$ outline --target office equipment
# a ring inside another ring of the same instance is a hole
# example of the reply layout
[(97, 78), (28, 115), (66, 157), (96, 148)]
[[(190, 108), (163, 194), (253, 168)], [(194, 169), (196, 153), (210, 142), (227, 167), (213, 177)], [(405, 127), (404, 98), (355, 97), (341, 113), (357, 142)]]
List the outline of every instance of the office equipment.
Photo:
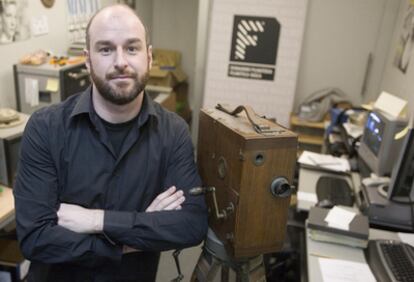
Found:
[[(344, 174), (326, 170), (322, 170), (318, 168), (313, 168), (306, 166), (300, 165), (297, 198), (297, 210), (302, 211), (309, 211), (311, 207), (315, 206), (318, 202), (316, 192), (316, 188), (318, 180), (322, 177), (333, 177), (340, 178), (346, 181), (353, 192), (351, 192), (355, 195), (355, 190), (360, 188), (360, 181), (359, 174), (355, 172), (348, 173)], [(354, 200), (355, 203), (355, 197)]]
[(414, 220), (413, 215), (413, 210), (414, 191), (413, 187), (414, 183), (414, 150), (413, 141), (414, 137), (413, 128), (407, 131), (406, 135), (403, 139), (404, 141), (392, 174), (388, 190), (385, 189), (386, 185), (374, 186), (362, 185), (361, 202), (361, 211), (368, 215), (371, 223), (376, 225), (401, 229), (410, 231), (414, 228), (413, 224)]
[[(250, 107), (239, 107), (234, 111), (214, 109), (201, 109), (200, 116), (198, 155), (197, 160), (201, 177), (205, 186), (210, 187), (207, 194), (208, 204), (212, 212), (210, 219), (210, 226), (227, 248), (229, 255), (235, 258), (251, 257), (280, 250), (283, 245), (291, 190), (290, 185), (293, 177), (296, 160), (297, 136), (289, 130), (263, 118), (259, 118)], [(248, 114), (240, 113), (244, 109)]]
[(387, 197), (389, 199), (396, 202), (401, 202), (413, 205), (414, 199), (414, 129), (410, 128), (405, 135), (403, 144), (396, 163), (394, 167), (389, 185), (383, 187), (386, 187)]
[(411, 209), (410, 205), (394, 202), (381, 195), (378, 191), (378, 187), (367, 187), (362, 185), (359, 193), (360, 203), (360, 208), (361, 212), (368, 216), (371, 225), (376, 226), (396, 229), (406, 231), (412, 231), (412, 222)]
[(19, 156), (19, 152), (21, 139), (25, 126), (28, 120), (29, 116), (21, 113), (18, 113), (20, 119), (18, 125), (11, 127), (0, 127), (0, 183), (9, 187), (13, 187), (16, 174), (17, 164)]
[(368, 247), (365, 252), (365, 255), (370, 266), (377, 280), (381, 282), (392, 281), (414, 281), (414, 248), (404, 243), (391, 240), (373, 240), (369, 242)]
[(377, 111), (371, 111), (369, 114), (366, 122), (358, 151), (359, 156), (366, 164), (370, 169), (373, 172), (380, 176), (390, 174), (393, 166), (398, 155), (399, 149), (402, 143), (402, 139), (395, 139), (395, 135), (402, 130), (407, 124), (407, 120), (392, 117), (388, 114)]
[(352, 206), (354, 204), (352, 191), (347, 181), (341, 178), (333, 177), (321, 176), (318, 180), (316, 186), (316, 191), (317, 197), (319, 202), (326, 200), (330, 201), (333, 205), (337, 205)]
[(68, 64), (61, 66), (57, 65), (45, 64), (39, 66), (35, 66), (19, 64), (14, 65), (14, 75), (16, 94), (17, 110), (26, 114), (30, 114), (42, 107), (61, 102), (68, 97), (85, 89), (89, 86), (89, 74), (84, 63), (77, 63), (75, 64)]
[(366, 247), (368, 243), (369, 229), (368, 218), (360, 214), (354, 216), (349, 224), (348, 229), (330, 226), (326, 219), (330, 211), (330, 210), (317, 207), (311, 207), (307, 224), (311, 238), (314, 240), (358, 247), (362, 248)]

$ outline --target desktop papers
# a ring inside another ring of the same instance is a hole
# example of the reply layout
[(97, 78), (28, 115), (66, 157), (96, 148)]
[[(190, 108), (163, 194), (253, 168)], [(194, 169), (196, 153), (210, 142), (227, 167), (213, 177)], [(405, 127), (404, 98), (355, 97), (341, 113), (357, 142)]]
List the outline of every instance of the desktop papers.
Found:
[(401, 241), (414, 247), (414, 234), (412, 233), (407, 233), (400, 232), (398, 233), (398, 237), (399, 237)]
[(33, 107), (39, 105), (39, 82), (37, 79), (27, 78), (25, 80), (25, 102), (29, 104)]
[(369, 264), (347, 261), (338, 259), (324, 258), (318, 258), (318, 260), (322, 276), (322, 281), (337, 282), (348, 282), (346, 281), (355, 282), (374, 282), (376, 281), (368, 265)]
[(339, 207), (338, 206), (334, 206), (328, 213), (324, 220), (328, 223), (328, 226), (335, 228), (346, 230), (349, 230), (349, 225), (356, 215), (356, 213)]
[(317, 202), (317, 197), (316, 193), (312, 193), (308, 192), (298, 191), (297, 193), (297, 197), (298, 201), (305, 201), (310, 202), (314, 204), (318, 203)]
[(347, 123), (343, 123), (343, 126), (345, 130), (348, 135), (355, 139), (360, 138), (358, 137), (362, 136), (364, 128), (363, 126), (356, 125), (349, 122), (345, 122)]
[(298, 162), (302, 164), (319, 168), (326, 169), (339, 172), (350, 172), (350, 166), (348, 160), (332, 156), (333, 155), (321, 154), (307, 151), (303, 151), (303, 152), (299, 158)]
[(374, 105), (374, 109), (377, 109), (382, 111), (390, 115), (395, 118), (397, 118), (406, 114), (407, 102), (406, 100), (402, 99), (384, 91), (380, 94)]

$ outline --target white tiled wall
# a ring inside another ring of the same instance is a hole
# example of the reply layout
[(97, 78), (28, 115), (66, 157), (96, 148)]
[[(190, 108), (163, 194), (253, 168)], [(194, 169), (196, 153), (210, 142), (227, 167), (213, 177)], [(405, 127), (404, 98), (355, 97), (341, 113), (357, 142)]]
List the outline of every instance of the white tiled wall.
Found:
[[(284, 125), (288, 125), (289, 115), (292, 110), (301, 50), (307, 5), (307, 0), (259, 0), (255, 1), (247, 0), (217, 0), (213, 2), (207, 59), (207, 66), (203, 107), (212, 107), (219, 103), (227, 103), (232, 105), (247, 104), (251, 105), (258, 114), (277, 118), (278, 122)], [(278, 52), (276, 62), (275, 79), (271, 81), (235, 78), (227, 76), (230, 55), (233, 23), (234, 15), (258, 16), (267, 17), (276, 17), (281, 26)]]

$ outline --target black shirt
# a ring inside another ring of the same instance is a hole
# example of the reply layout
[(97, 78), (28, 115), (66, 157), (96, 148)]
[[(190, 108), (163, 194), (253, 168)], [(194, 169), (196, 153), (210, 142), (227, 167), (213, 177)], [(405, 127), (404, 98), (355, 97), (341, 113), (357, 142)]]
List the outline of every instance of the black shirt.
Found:
[(103, 123), (106, 130), (111, 143), (113, 147), (116, 154), (118, 156), (122, 148), (123, 143), (125, 139), (132, 127), (137, 117), (134, 118), (128, 121), (120, 123), (111, 123), (101, 118), (102, 123)]
[[(32, 115), (26, 127), (21, 146), (21, 155), (14, 193), (18, 237), (23, 254), (36, 266), (36, 262), (45, 264), (55, 272), (71, 274), (77, 273), (98, 274), (105, 278), (94, 278), (100, 281), (116, 281), (115, 277), (127, 276), (138, 268), (136, 263), (142, 263), (142, 254), (122, 256), (122, 246), (127, 245), (157, 256), (157, 252), (174, 248), (184, 248), (200, 243), (207, 231), (207, 213), (203, 197), (193, 197), (188, 194), (190, 188), (202, 185), (194, 162), (193, 149), (187, 125), (181, 118), (157, 105), (145, 95), (141, 111), (124, 141), (120, 153), (116, 154), (103, 124), (93, 108), (90, 88), (81, 94), (72, 96), (62, 103), (42, 109)], [(92, 235), (76, 233), (57, 225), (57, 212), (60, 203), (76, 204), (88, 208), (105, 210), (103, 234)], [(156, 196), (173, 185), (183, 190), (186, 198), (182, 210), (145, 213), (146, 209)], [(131, 264), (123, 264), (127, 259)]]

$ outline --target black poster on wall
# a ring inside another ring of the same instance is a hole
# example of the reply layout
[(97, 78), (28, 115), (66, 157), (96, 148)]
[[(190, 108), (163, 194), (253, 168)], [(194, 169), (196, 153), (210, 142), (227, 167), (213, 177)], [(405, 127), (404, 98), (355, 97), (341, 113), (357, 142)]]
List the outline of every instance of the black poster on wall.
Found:
[(230, 58), (230, 62), (228, 72), (228, 76), (252, 79), (267, 80), (274, 80), (276, 62), (280, 30), (280, 24), (276, 18), (251, 16), (234, 15), (234, 19)]

